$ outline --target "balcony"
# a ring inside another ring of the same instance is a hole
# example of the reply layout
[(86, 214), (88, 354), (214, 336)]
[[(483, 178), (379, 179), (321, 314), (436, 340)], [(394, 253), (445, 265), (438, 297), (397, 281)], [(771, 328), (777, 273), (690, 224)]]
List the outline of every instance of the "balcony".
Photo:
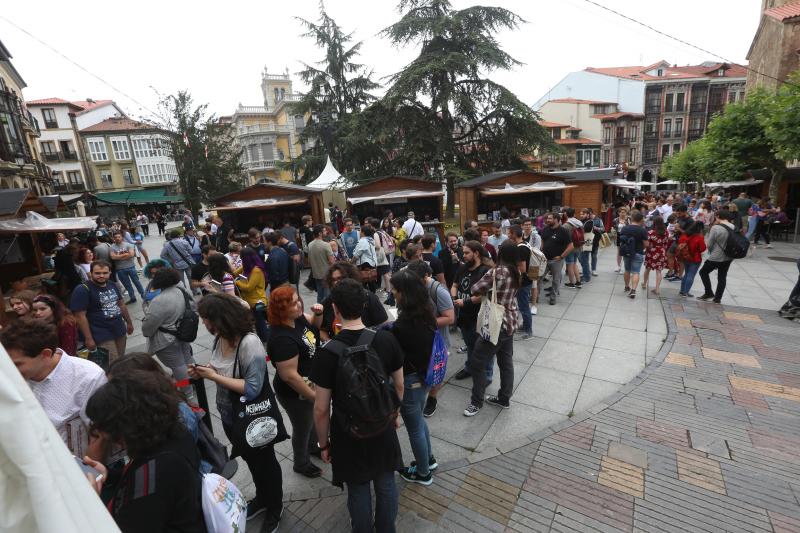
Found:
[(685, 105), (683, 104), (676, 104), (674, 111), (677, 112), (684, 112), (685, 110)]
[(53, 152), (51, 153), (42, 153), (42, 156), (45, 161), (52, 162), (58, 162), (63, 160), (62, 154), (58, 152)]
[(690, 106), (690, 113), (704, 113), (706, 112), (707, 104), (706, 102), (693, 102)]
[(646, 164), (655, 164), (659, 162), (659, 159), (657, 155), (645, 155), (643, 158), (643, 163)]
[(78, 155), (76, 152), (72, 151), (67, 151), (69, 152), (63, 152), (63, 159), (66, 161), (78, 161)]
[(660, 105), (648, 105), (645, 110), (646, 115), (647, 114), (659, 114), (661, 113), (661, 109)]
[(697, 139), (701, 137), (702, 137), (704, 130), (701, 128), (697, 129), (689, 129), (688, 131), (688, 135), (687, 137), (689, 141)]
[(276, 164), (276, 160), (261, 160), (245, 162), (244, 161), (243, 165), (247, 170), (254, 171), (271, 169), (275, 168)]
[(624, 145), (628, 145), (632, 142), (630, 137), (617, 137), (615, 138), (614, 139), (614, 145), (619, 146)]
[(655, 139), (658, 137), (658, 133), (655, 129), (651, 131), (645, 131), (644, 134), (644, 138), (647, 139)]
[(54, 184), (54, 188), (56, 193), (64, 194), (71, 193), (79, 193), (87, 191), (85, 184), (81, 183), (80, 184), (72, 183), (63, 183), (59, 182)]
[(266, 124), (256, 124), (258, 125), (241, 126), (238, 131), (238, 135), (245, 135), (263, 133), (284, 133), (288, 134), (292, 131), (291, 127), (286, 125)]

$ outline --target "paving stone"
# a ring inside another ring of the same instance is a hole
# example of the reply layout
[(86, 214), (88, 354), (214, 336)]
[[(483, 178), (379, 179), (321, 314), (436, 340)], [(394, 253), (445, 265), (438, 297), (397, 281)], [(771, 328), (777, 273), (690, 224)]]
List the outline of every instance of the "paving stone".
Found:
[(694, 359), (691, 355), (686, 355), (674, 352), (669, 352), (664, 361), (666, 363), (688, 367), (695, 367)]
[(715, 456), (730, 459), (730, 450), (729, 452), (727, 441), (717, 435), (701, 431), (693, 430), (689, 430), (689, 436), (692, 448)]
[(688, 378), (683, 378), (684, 387), (688, 389), (692, 389), (710, 392), (716, 394), (727, 396), (730, 396), (730, 392), (726, 386)]
[(779, 398), (782, 398), (797, 402), (800, 402), (800, 388), (790, 387), (759, 380), (749, 379), (733, 375), (729, 375), (729, 379), (732, 387), (742, 390)]
[(750, 355), (746, 355), (738, 353), (727, 352), (710, 348), (703, 347), (702, 350), (703, 356), (708, 359), (720, 362), (733, 364), (746, 367), (755, 368), (762, 368), (756, 357)]
[(610, 442), (608, 449), (608, 456), (615, 459), (631, 464), (643, 469), (646, 469), (648, 465), (648, 459), (647, 452), (638, 448), (617, 442)]

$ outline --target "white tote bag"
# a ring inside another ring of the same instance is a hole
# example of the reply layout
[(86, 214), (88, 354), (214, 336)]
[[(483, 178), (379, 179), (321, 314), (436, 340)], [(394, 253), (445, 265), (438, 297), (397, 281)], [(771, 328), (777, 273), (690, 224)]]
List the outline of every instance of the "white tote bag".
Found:
[(483, 297), (478, 316), (479, 332), (482, 338), (494, 345), (497, 345), (502, 327), (505, 310), (504, 306), (497, 303), (496, 290), (496, 269), (493, 269), (493, 284), (491, 294), (491, 299), (485, 296)]
[(247, 502), (238, 488), (230, 481), (216, 474), (209, 473), (203, 476), (202, 497), (202, 508), (208, 533), (243, 533), (246, 528)]

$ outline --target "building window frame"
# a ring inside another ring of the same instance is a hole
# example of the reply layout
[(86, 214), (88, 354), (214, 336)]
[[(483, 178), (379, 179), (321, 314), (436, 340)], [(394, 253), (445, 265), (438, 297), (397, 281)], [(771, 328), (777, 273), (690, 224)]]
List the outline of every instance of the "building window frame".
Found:
[(67, 180), (69, 184), (74, 185), (83, 185), (83, 179), (80, 171), (67, 171)]
[(46, 129), (58, 129), (58, 122), (56, 113), (54, 108), (42, 108), (41, 111), (44, 123)]
[(111, 146), (115, 160), (131, 160), (131, 155), (130, 146), (127, 137), (110, 137)]
[(100, 179), (102, 187), (107, 188), (113, 188), (113, 176), (110, 170), (100, 170)]
[(128, 167), (122, 169), (122, 173), (123, 183), (126, 185), (134, 185), (134, 181), (132, 169)]
[(95, 162), (104, 162), (109, 160), (104, 137), (98, 137), (96, 138), (87, 138), (86, 141), (89, 151), (91, 160)]

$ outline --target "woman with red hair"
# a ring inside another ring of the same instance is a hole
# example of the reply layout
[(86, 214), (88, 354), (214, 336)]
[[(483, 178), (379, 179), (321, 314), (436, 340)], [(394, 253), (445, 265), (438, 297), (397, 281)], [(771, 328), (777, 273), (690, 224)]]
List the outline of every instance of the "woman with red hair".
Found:
[(314, 433), (313, 408), (315, 397), (313, 386), (308, 377), (311, 371), (314, 355), (319, 346), (319, 328), (321, 324), (323, 311), (321, 303), (312, 305), (310, 314), (304, 314), (302, 301), (294, 287), (285, 285), (271, 291), (268, 317), (271, 328), (268, 346), (268, 354), (277, 371), (273, 383), (277, 399), (288, 415), (292, 424), (293, 470), (309, 478), (321, 476), (321, 469), (312, 463), (310, 459), (311, 453), (318, 453)]
[(74, 356), (76, 355), (78, 333), (76, 320), (71, 312), (65, 308), (61, 301), (54, 297), (49, 295), (38, 295), (33, 299), (31, 313), (34, 318), (43, 320), (55, 324), (58, 330), (59, 346), (65, 353)]

